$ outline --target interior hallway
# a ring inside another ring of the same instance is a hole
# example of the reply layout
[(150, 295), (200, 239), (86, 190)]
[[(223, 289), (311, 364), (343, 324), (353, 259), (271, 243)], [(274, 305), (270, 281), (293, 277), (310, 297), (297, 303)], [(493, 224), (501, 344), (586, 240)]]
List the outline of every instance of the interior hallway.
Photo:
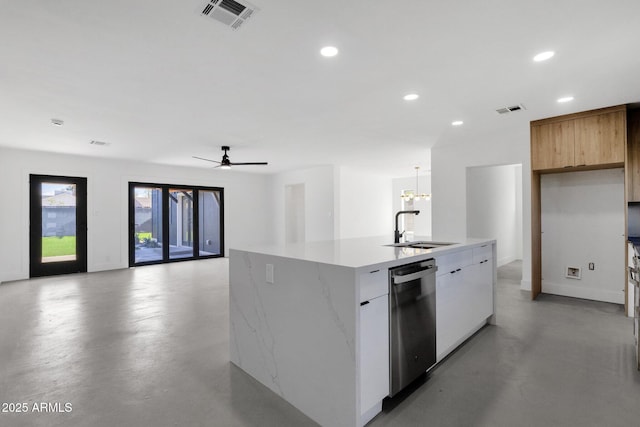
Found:
[[(30, 410), (34, 402), (73, 404), (71, 413), (0, 413), (0, 426), (310, 426), (316, 424), (228, 362), (228, 259), (211, 259), (104, 272), (53, 277), (0, 284), (0, 402), (27, 402)], [(636, 426), (640, 417), (640, 374), (634, 370), (632, 320), (623, 316), (622, 306), (544, 295), (534, 302), (519, 287), (521, 263), (515, 262), (499, 269), (496, 326), (485, 327), (431, 373), (429, 379), (411, 394), (389, 403), (390, 407), (372, 421), (371, 426)]]

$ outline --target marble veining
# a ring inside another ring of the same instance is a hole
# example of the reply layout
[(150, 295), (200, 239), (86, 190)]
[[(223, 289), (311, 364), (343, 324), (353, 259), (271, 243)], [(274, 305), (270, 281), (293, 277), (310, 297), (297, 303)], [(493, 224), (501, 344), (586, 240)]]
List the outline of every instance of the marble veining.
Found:
[(347, 334), (346, 328), (340, 316), (333, 303), (331, 289), (327, 281), (322, 272), (321, 265), (322, 264), (316, 263), (317, 273), (317, 279), (321, 286), (321, 292), (330, 310), (333, 320), (340, 331), (344, 336), (345, 342), (353, 360), (355, 361), (355, 354), (354, 337)]
[(254, 336), (257, 342), (257, 346), (262, 357), (260, 358), (263, 363), (264, 370), (270, 378), (273, 385), (279, 395), (285, 397), (285, 393), (279, 381), (278, 368), (275, 355), (276, 341), (271, 330), (268, 314), (264, 307), (259, 287), (254, 279), (251, 258), (249, 253), (244, 253), (243, 259), (248, 275), (248, 282), (253, 291), (252, 293), (252, 305), (256, 320), (257, 325), (252, 325), (236, 303), (238, 309), (250, 330), (254, 332)]
[[(356, 314), (355, 269), (290, 259), (251, 252), (232, 250), (230, 256), (230, 288), (229, 292), (230, 322), (230, 358), (233, 363), (322, 425), (341, 426), (353, 426), (357, 419), (356, 381)], [(275, 265), (275, 283), (266, 283), (265, 264)], [(345, 283), (353, 283), (351, 287), (344, 286)]]

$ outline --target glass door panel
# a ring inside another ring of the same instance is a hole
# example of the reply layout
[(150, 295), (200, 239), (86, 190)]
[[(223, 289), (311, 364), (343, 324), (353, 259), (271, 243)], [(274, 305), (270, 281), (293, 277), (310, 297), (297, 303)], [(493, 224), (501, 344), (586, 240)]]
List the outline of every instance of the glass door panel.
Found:
[(76, 236), (76, 185), (50, 182), (41, 182), (40, 187), (42, 198), (41, 203), (42, 231), (41, 263), (67, 261), (75, 261), (77, 257)]
[(221, 243), (222, 234), (220, 228), (221, 220), (221, 203), (219, 191), (214, 191), (200, 190), (198, 193), (198, 199), (199, 213), (198, 217), (199, 229), (199, 255), (204, 256), (217, 255), (221, 254), (222, 241)]
[(163, 224), (162, 220), (163, 216), (162, 191), (160, 187), (135, 186), (133, 190), (134, 216), (133, 233), (134, 231), (134, 243), (135, 263), (140, 263), (158, 261), (163, 260)]
[(193, 231), (193, 190), (189, 189), (178, 189), (170, 188), (169, 193), (169, 258), (172, 259), (194, 257)]

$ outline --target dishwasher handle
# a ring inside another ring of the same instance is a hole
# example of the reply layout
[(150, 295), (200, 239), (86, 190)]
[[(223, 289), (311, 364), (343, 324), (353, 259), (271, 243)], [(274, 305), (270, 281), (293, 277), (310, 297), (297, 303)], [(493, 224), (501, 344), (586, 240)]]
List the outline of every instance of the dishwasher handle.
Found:
[(420, 270), (416, 272), (405, 274), (395, 274), (393, 277), (393, 284), (396, 285), (406, 283), (420, 278), (431, 274), (435, 274), (437, 270), (437, 266), (428, 266), (426, 269)]

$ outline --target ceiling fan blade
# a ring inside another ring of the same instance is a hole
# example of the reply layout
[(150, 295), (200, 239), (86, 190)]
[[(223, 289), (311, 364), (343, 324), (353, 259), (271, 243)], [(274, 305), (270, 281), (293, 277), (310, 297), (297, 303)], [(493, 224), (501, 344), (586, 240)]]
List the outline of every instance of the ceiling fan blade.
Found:
[(199, 157), (195, 156), (191, 156), (194, 158), (210, 162), (212, 162), (220, 164), (221, 162), (209, 159)]
[(233, 166), (240, 165), (268, 165), (268, 162), (241, 162), (243, 163), (230, 162), (229, 164)]

